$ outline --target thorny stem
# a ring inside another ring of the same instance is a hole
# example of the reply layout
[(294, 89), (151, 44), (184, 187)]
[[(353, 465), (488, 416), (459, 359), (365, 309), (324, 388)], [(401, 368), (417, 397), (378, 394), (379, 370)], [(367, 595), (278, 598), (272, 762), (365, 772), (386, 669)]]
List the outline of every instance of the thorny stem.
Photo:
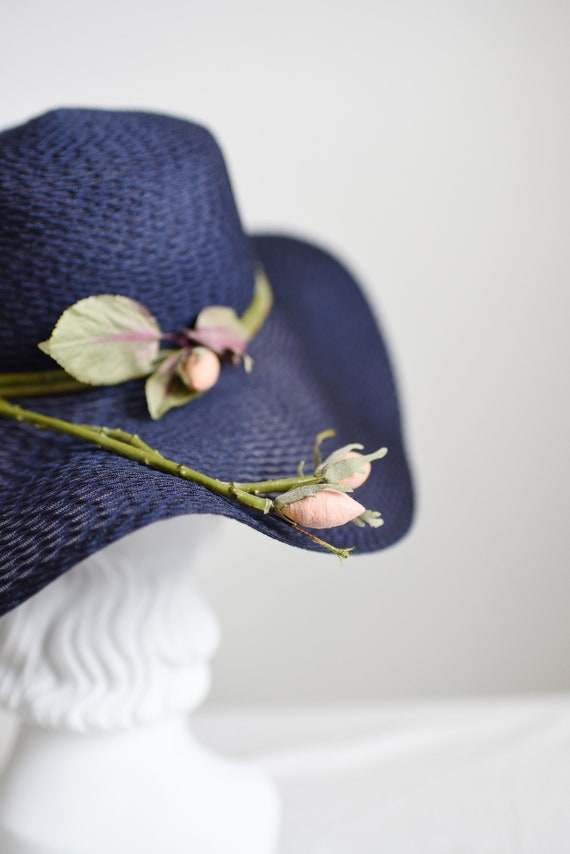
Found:
[(138, 436), (138, 434), (132, 434), (119, 428), (98, 427), (89, 425), (80, 425), (96, 431), (110, 438), (118, 440), (139, 448), (151, 453), (161, 456), (157, 450), (153, 449)]
[(259, 494), (285, 491), (299, 485), (320, 482), (316, 477), (302, 477), (246, 483), (227, 482), (216, 479), (162, 456), (157, 450), (153, 449), (136, 434), (132, 434), (120, 429), (73, 423), (22, 408), (0, 396), (0, 415), (33, 425), (37, 428), (59, 432), (85, 440), (99, 447), (163, 472), (201, 485), (213, 492), (265, 513), (270, 512), (314, 542), (336, 554), (342, 561), (352, 549), (340, 549), (322, 540), (274, 509), (272, 500)]
[(151, 448), (138, 437), (118, 429), (111, 429), (73, 423), (25, 409), (0, 397), (0, 415), (5, 415), (30, 424), (36, 427), (64, 433), (84, 440), (155, 469), (198, 483), (215, 492), (229, 498), (233, 498), (257, 509), (264, 511), (266, 503), (264, 498), (241, 492), (235, 485), (212, 478), (189, 467), (163, 457), (159, 452)]

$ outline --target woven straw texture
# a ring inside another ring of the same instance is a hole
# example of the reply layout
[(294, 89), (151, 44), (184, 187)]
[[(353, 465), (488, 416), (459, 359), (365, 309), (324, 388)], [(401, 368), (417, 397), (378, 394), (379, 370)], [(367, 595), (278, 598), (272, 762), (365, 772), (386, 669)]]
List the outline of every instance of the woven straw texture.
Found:
[[(146, 410), (142, 380), (65, 395), (21, 400), (23, 406), (73, 421), (116, 427), (135, 433), (166, 456), (221, 479), (256, 480), (294, 474), (301, 458), (310, 462), (313, 439), (320, 430), (334, 428), (338, 435), (322, 447), (325, 454), (341, 444), (360, 441), (369, 452), (385, 444), (390, 450), (355, 496), (364, 506), (381, 511), (386, 523), (378, 529), (349, 525), (319, 533), (337, 546), (355, 545), (355, 553), (380, 549), (403, 537), (410, 525), (413, 507), (412, 485), (402, 442), (397, 396), (387, 353), (377, 324), (354, 278), (334, 257), (314, 246), (285, 236), (244, 235), (222, 156), (212, 136), (203, 128), (179, 119), (143, 113), (60, 109), (0, 135), (0, 337), (0, 371), (37, 370), (55, 366), (36, 346), (48, 336), (62, 310), (89, 294), (118, 293), (140, 300), (156, 317), (162, 329), (175, 330), (189, 325), (205, 305), (226, 304), (241, 313), (251, 300), (255, 261), (262, 261), (274, 292), (274, 308), (248, 349), (254, 360), (253, 373), (225, 364), (218, 384), (201, 398), (152, 422)], [(8, 611), (93, 552), (152, 521), (181, 514), (214, 513), (234, 518), (276, 539), (305, 549), (317, 547), (282, 522), (208, 492), (202, 487), (151, 470), (71, 438), (0, 419), (0, 614)]]

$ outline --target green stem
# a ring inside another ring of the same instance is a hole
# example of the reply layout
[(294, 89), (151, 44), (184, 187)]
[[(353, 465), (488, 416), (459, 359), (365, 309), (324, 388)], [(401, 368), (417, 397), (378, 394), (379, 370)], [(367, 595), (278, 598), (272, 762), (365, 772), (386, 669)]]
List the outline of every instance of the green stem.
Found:
[(253, 337), (259, 329), (265, 320), (272, 306), (273, 298), (271, 287), (261, 264), (255, 271), (254, 291), (251, 303), (242, 314), (240, 318), (240, 322), (245, 328), (249, 337)]
[(61, 393), (79, 390), (87, 387), (85, 383), (81, 383), (70, 376), (66, 371), (59, 369), (31, 372), (0, 374), (0, 396), (29, 396), (50, 393)]
[(81, 425), (97, 431), (102, 434), (126, 443), (144, 450), (148, 452), (162, 456), (156, 449), (153, 449), (138, 436), (138, 434), (131, 434), (119, 428), (96, 427), (89, 425)]
[(347, 549), (338, 548), (316, 536), (311, 532), (303, 528), (288, 517), (276, 510), (275, 515), (276, 515), (294, 529), (305, 536), (312, 541), (337, 555), (342, 564), (343, 559), (348, 558), (354, 547), (345, 548)]
[(311, 476), (302, 476), (300, 477), (286, 478), (256, 482), (236, 482), (235, 486), (241, 490), (254, 494), (265, 493), (284, 492), (301, 485), (322, 483), (322, 478)]
[(119, 455), (136, 461), (154, 469), (200, 484), (208, 489), (229, 499), (233, 499), (263, 512), (267, 512), (267, 499), (242, 491), (234, 484), (216, 479), (166, 458), (136, 437), (123, 431), (72, 423), (25, 409), (0, 397), (0, 414), (31, 424), (36, 427), (60, 432), (82, 439)]
[(282, 492), (304, 484), (320, 482), (319, 478), (306, 476), (248, 483), (225, 482), (211, 477), (162, 456), (158, 451), (153, 449), (136, 434), (129, 433), (119, 428), (111, 428), (82, 424), (77, 424), (22, 408), (0, 396), (0, 416), (5, 416), (37, 427), (63, 433), (89, 442), (99, 447), (163, 472), (201, 485), (213, 492), (267, 514), (271, 513), (315, 543), (336, 554), (341, 561), (348, 556), (352, 549), (340, 549), (325, 541), (303, 528), (274, 508), (272, 501), (258, 493)]

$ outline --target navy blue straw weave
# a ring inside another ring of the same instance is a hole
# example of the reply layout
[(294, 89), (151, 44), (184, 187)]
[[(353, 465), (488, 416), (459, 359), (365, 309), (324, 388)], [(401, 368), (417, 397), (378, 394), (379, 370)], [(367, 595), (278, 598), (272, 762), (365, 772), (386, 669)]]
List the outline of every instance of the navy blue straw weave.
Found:
[[(201, 398), (154, 421), (147, 415), (142, 380), (65, 395), (20, 400), (21, 405), (73, 421), (117, 427), (136, 433), (167, 456), (221, 479), (257, 480), (294, 474), (301, 458), (309, 461), (315, 434), (330, 427), (338, 432), (323, 453), (349, 442), (361, 442), (369, 452), (384, 444), (390, 450), (355, 496), (368, 508), (381, 510), (386, 523), (380, 528), (346, 526), (319, 533), (337, 546), (355, 545), (356, 553), (380, 549), (400, 539), (410, 527), (413, 505), (411, 482), (403, 446), (396, 391), (387, 353), (373, 315), (352, 275), (329, 254), (305, 242), (282, 236), (248, 236), (243, 233), (221, 152), (208, 131), (186, 121), (148, 113), (58, 109), (0, 135), (0, 372), (48, 369), (55, 365), (36, 345), (47, 337), (64, 308), (90, 294), (119, 293), (142, 301), (167, 331), (188, 326), (205, 305), (231, 305), (240, 314), (251, 301), (255, 261), (262, 261), (275, 294), (271, 314), (248, 348), (255, 362), (252, 374), (225, 364), (219, 383)], [(204, 488), (149, 469), (73, 439), (0, 418), (0, 614), (10, 610), (84, 558), (122, 536), (156, 520), (189, 513), (215, 513), (231, 517), (285, 543), (308, 549), (317, 547), (282, 522), (212, 494)]]

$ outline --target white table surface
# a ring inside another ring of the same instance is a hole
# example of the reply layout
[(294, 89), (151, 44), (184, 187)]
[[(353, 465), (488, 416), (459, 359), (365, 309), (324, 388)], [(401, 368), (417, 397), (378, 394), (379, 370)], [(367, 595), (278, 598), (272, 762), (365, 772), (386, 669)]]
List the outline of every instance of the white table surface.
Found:
[(195, 730), (202, 740), (227, 755), (252, 759), (275, 779), (282, 797), (283, 821), (279, 854), (466, 854), (563, 854), (570, 851), (570, 695), (565, 696), (425, 702), (390, 702), (374, 706), (346, 708), (204, 709), (195, 715)]
[[(422, 702), (387, 702), (371, 706), (348, 707), (202, 708), (192, 717), (197, 736), (218, 753), (256, 763), (275, 780), (282, 800), (283, 817), (278, 854), (568, 854), (570, 850), (570, 694), (555, 696)], [(0, 765), (12, 739), (13, 722), (3, 714)]]

